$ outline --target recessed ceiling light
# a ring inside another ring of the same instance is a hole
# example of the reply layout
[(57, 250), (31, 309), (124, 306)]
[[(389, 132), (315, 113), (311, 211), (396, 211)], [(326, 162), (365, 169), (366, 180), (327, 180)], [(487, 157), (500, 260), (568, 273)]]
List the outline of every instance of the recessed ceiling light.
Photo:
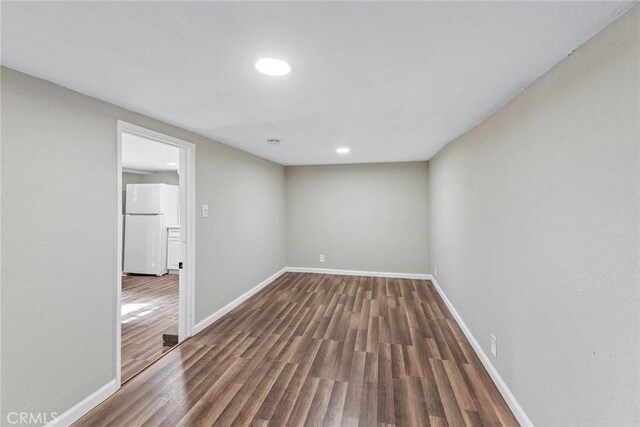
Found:
[(350, 148), (346, 147), (340, 147), (336, 149), (336, 153), (341, 154), (346, 154), (350, 152)]
[(178, 164), (174, 162), (170, 162), (166, 163), (166, 166), (177, 166)]
[(280, 140), (275, 138), (274, 138), (266, 140), (268, 141), (266, 142), (271, 145), (276, 145), (280, 144)]
[(258, 60), (255, 64), (255, 68), (260, 72), (267, 75), (274, 76), (281, 76), (289, 74), (291, 70), (291, 66), (286, 62), (278, 59), (272, 58), (263, 58)]

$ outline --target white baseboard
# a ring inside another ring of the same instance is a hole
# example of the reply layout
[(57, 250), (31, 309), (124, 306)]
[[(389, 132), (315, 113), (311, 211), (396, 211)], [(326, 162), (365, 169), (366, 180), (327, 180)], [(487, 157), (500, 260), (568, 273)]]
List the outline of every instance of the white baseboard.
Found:
[(61, 426), (65, 427), (69, 426), (78, 420), (84, 415), (118, 390), (117, 380), (114, 378), (106, 384), (96, 391), (68, 410), (56, 417), (55, 420), (47, 424), (47, 427), (52, 426), (58, 427)]
[(287, 271), (286, 268), (283, 268), (253, 288), (246, 292), (223, 307), (212, 314), (195, 325), (195, 329), (194, 334), (197, 334), (209, 326), (217, 320), (226, 314), (246, 300), (275, 280)]
[(431, 280), (441, 297), (452, 314), (476, 353), (511, 410), (514, 414), (518, 421), (523, 426), (533, 426), (533, 424), (519, 403), (485, 353), (465, 323), (462, 318), (435, 279), (429, 274), (429, 280)]
[(286, 267), (286, 272), (311, 273), (328, 274), (337, 275), (368, 276), (375, 277), (398, 278), (425, 280), (432, 276), (428, 274), (412, 273), (377, 272), (335, 269), (300, 267)]

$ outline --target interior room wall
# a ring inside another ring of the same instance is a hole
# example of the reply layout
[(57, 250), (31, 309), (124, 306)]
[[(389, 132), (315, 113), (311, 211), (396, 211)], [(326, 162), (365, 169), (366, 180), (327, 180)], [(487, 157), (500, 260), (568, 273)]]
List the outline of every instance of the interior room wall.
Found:
[[(358, 164), (286, 167), (287, 223), (287, 261), (289, 266), (383, 272), (412, 273), (429, 273), (428, 232), (428, 162), (408, 162), (401, 163)], [(325, 254), (325, 263), (319, 262), (319, 254)]]
[(640, 425), (639, 283), (640, 211), (639, 165), (640, 143), (639, 73), (640, 65), (640, 10), (637, 6), (544, 75), (485, 122), (446, 146), (430, 163), (431, 260), (436, 279), (486, 353), (490, 355), (490, 334), (497, 336), (497, 358), (488, 356), (534, 425)]
[(209, 204), (209, 217), (196, 219), (196, 322), (200, 321), (284, 267), (286, 255), (285, 240), (285, 174), (281, 166), (197, 135), (10, 69), (1, 68), (2, 130), (1, 182), (2, 200), (2, 298), (1, 302), (2, 364), (2, 420), (9, 411), (64, 412), (115, 378), (116, 272), (116, 214), (118, 193), (116, 175), (117, 118), (196, 144), (196, 205)]
[(140, 175), (143, 183), (161, 183), (175, 185), (179, 185), (179, 176), (177, 171), (156, 171), (152, 173)]

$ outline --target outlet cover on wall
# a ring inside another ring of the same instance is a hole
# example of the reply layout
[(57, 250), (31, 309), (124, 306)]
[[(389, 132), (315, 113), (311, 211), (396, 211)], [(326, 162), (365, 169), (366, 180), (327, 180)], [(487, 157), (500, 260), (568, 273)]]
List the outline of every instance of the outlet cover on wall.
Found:
[(324, 263), (325, 261), (325, 256), (324, 254), (320, 254), (319, 257), (319, 261), (320, 263)]
[(492, 333), (491, 338), (491, 352), (494, 358), (498, 357), (497, 356), (497, 339)]
[(203, 204), (202, 207), (202, 218), (207, 218), (208, 216), (208, 206), (207, 204)]
[(435, 264), (433, 270), (434, 273), (433, 273), (435, 277), (437, 274), (437, 267)]

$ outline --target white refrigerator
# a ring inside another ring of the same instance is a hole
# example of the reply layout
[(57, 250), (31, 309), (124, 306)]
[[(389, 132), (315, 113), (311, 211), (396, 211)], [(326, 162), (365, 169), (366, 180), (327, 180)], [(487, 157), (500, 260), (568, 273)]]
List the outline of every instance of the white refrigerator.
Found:
[(161, 184), (127, 184), (125, 204), (125, 220), (124, 259), (123, 272), (128, 273), (154, 275), (160, 276), (168, 273), (167, 264), (167, 227), (179, 225), (179, 187), (175, 185)]

